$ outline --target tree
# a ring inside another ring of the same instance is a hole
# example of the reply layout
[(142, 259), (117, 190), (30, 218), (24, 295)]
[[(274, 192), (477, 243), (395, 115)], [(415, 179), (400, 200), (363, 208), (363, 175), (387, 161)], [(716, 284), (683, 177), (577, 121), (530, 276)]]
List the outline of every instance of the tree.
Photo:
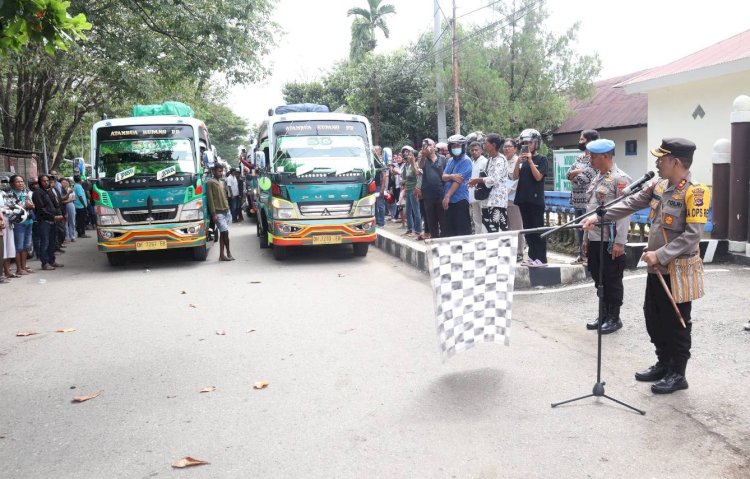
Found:
[(75, 41), (86, 39), (84, 31), (91, 29), (91, 24), (87, 22), (85, 15), (81, 14), (72, 17), (67, 13), (71, 2), (59, 0), (7, 0), (0, 3), (0, 56), (5, 56), (11, 51), (18, 52), (29, 43), (42, 46), (48, 54), (52, 54), (56, 49), (65, 50)]
[(514, 9), (514, 4), (501, 4), (495, 7), (504, 15), (504, 20), (478, 28), (465, 34), (459, 31), (459, 46), (461, 53), (459, 76), (462, 104), (461, 114), (463, 131), (479, 130), (499, 132), (508, 136), (516, 136), (523, 128), (533, 128), (548, 134), (561, 124), (570, 112), (569, 103), (572, 98), (585, 99), (594, 93), (593, 80), (599, 73), (602, 65), (597, 54), (581, 55), (573, 49), (579, 25), (575, 24), (562, 35), (557, 36), (545, 30), (544, 22), (548, 17), (547, 11), (534, 0), (523, 0), (518, 9)]
[(381, 5), (382, 0), (368, 0), (368, 9), (357, 7), (348, 10), (347, 15), (355, 17), (352, 23), (352, 36), (350, 54), (351, 59), (358, 59), (363, 55), (374, 50), (377, 44), (376, 35), (376, 30), (380, 30), (387, 39), (389, 36), (389, 30), (386, 23), (385, 16), (396, 13), (394, 5), (389, 4)]
[(55, 163), (61, 159), (71, 137), (85, 116), (94, 112), (115, 116), (128, 113), (132, 104), (179, 98), (162, 96), (175, 91), (185, 97), (203, 96), (219, 75), (224, 75), (229, 83), (248, 83), (261, 79), (266, 72), (261, 60), (273, 41), (271, 35), (277, 26), (270, 19), (272, 1), (268, 0), (230, 0), (221, 2), (140, 0), (103, 3), (95, 0), (73, 0), (70, 10), (84, 14), (93, 24), (87, 43), (73, 45), (66, 53), (46, 54), (40, 47), (29, 45), (20, 52), (10, 54), (7, 61), (0, 63), (0, 129), (4, 142), (11, 147), (30, 150), (40, 150), (42, 132), (57, 153)]

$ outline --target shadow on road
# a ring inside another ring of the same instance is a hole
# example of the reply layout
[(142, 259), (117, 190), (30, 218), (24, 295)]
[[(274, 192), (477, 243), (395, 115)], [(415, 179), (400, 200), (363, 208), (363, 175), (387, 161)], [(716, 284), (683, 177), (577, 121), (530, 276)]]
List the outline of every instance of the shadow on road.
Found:
[(432, 419), (439, 418), (452, 421), (463, 422), (468, 418), (485, 417), (498, 409), (504, 395), (511, 393), (502, 391), (504, 371), (497, 369), (484, 368), (475, 370), (463, 371), (444, 375), (433, 381), (418, 400), (419, 414)]

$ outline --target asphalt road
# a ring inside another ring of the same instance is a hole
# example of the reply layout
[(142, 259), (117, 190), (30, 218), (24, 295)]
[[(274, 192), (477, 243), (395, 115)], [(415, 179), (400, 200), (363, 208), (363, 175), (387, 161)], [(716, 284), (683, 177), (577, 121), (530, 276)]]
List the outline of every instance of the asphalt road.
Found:
[[(253, 225), (232, 228), (233, 263), (218, 263), (218, 248), (213, 248), (206, 263), (197, 263), (173, 253), (142, 255), (123, 268), (111, 268), (90, 239), (78, 240), (60, 259), (67, 267), (0, 285), (3, 315), (0, 321), (0, 476), (11, 478), (381, 478), (750, 478), (750, 334), (741, 330), (748, 317), (747, 287), (750, 269), (733, 266), (710, 266), (707, 278), (708, 296), (694, 304), (694, 349), (687, 375), (691, 388), (666, 397), (655, 396), (631, 374), (654, 362), (641, 317), (644, 278), (626, 281), (625, 328), (604, 340), (604, 377), (607, 394), (648, 411), (643, 417), (607, 400), (589, 399), (551, 410), (549, 403), (589, 393), (596, 379), (596, 337), (582, 325), (596, 310), (593, 287), (518, 294), (514, 302), (511, 347), (483, 344), (442, 364), (438, 355), (431, 295), (426, 276), (372, 248), (367, 258), (353, 258), (346, 247), (297, 251), (284, 263), (275, 262), (269, 250), (259, 251)], [(169, 464), (187, 455), (212, 463), (188, 469), (172, 469)], [(71, 403), (73, 397), (99, 392), (100, 396), (83, 403)], [(30, 337), (15, 337), (22, 330), (40, 333)], [(268, 381), (266, 389), (252, 389), (257, 381)], [(211, 385), (216, 391), (199, 393)]]

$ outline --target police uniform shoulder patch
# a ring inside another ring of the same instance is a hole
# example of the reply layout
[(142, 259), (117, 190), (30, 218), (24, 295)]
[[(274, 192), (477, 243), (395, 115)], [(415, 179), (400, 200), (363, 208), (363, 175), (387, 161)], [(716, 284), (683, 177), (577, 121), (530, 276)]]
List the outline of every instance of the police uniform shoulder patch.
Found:
[(710, 205), (710, 198), (711, 194), (709, 189), (704, 185), (690, 185), (687, 189), (685, 201), (686, 203), (686, 223), (697, 223), (704, 224), (707, 222)]

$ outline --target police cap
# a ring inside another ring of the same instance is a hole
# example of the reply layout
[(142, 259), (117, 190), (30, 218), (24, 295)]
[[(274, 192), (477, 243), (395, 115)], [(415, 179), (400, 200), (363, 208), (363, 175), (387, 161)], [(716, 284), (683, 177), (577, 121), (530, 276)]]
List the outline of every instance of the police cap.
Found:
[(589, 152), (597, 154), (602, 154), (612, 152), (615, 150), (615, 142), (611, 140), (602, 138), (597, 140), (591, 141), (586, 144), (586, 148)]
[(651, 154), (656, 157), (660, 157), (671, 154), (676, 157), (691, 160), (693, 159), (693, 154), (696, 149), (696, 145), (691, 141), (684, 138), (664, 138), (660, 146), (651, 150)]

